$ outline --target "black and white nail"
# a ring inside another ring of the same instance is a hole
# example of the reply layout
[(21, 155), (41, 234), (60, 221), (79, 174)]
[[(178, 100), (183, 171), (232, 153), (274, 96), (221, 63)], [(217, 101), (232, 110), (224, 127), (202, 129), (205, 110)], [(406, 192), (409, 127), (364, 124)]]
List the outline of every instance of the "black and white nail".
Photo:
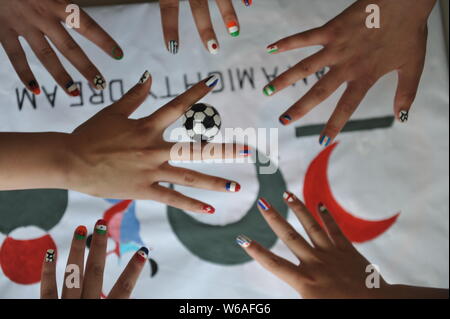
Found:
[(168, 43), (168, 51), (172, 54), (177, 54), (179, 49), (179, 45), (177, 41), (175, 40), (170, 40)]
[(97, 75), (94, 79), (94, 84), (96, 89), (98, 90), (102, 90), (106, 89), (107, 83), (106, 85), (106, 81), (101, 75)]
[(50, 249), (46, 251), (45, 261), (48, 263), (50, 262), (54, 262), (55, 258), (55, 250), (51, 249)]
[(399, 113), (399, 121), (403, 123), (407, 122), (409, 117), (409, 112), (404, 110), (401, 110)]
[(148, 81), (148, 80), (151, 76), (152, 75), (148, 72), (150, 71), (145, 71), (143, 75), (141, 77), (139, 81), (139, 84), (143, 84)]

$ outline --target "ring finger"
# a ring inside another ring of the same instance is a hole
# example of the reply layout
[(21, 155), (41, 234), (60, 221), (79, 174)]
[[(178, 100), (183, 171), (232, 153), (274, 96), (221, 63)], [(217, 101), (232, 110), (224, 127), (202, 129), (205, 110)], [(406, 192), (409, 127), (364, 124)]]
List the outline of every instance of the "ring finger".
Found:
[(217, 54), (219, 51), (219, 45), (212, 25), (208, 3), (208, 0), (189, 0), (190, 5), (195, 22), (201, 38), (204, 44), (208, 51), (212, 54)]

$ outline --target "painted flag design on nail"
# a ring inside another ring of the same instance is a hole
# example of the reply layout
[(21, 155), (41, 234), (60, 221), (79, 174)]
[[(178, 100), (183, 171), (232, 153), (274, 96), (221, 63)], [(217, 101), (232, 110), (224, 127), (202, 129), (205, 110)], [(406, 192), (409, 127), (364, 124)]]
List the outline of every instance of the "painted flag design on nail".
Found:
[(265, 211), (269, 210), (271, 207), (269, 203), (263, 198), (260, 198), (258, 201), (258, 203), (259, 207), (263, 209)]
[(250, 238), (244, 235), (241, 235), (236, 238), (236, 242), (242, 247), (245, 248), (249, 247), (252, 241)]

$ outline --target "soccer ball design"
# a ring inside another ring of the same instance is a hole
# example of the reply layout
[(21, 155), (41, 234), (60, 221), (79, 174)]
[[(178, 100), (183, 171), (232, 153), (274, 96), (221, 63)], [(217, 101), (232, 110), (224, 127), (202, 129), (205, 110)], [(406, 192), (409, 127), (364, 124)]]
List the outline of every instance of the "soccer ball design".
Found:
[(202, 141), (208, 141), (212, 139), (219, 133), (221, 126), (221, 119), (220, 115), (216, 109), (212, 106), (208, 104), (202, 103), (192, 105), (191, 109), (186, 112), (183, 117), (183, 125), (185, 128), (189, 137), (193, 140), (197, 142)]

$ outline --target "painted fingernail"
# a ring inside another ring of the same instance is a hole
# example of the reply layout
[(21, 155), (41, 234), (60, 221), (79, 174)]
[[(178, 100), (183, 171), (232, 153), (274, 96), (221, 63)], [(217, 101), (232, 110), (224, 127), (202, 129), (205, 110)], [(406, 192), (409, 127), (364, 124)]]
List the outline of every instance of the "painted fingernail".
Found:
[(123, 59), (124, 55), (123, 51), (119, 46), (115, 46), (117, 47), (114, 47), (112, 51), (112, 56), (115, 58), (113, 59), (119, 60)]
[(408, 120), (409, 116), (409, 112), (404, 110), (401, 110), (398, 115), (399, 121), (402, 123), (406, 123)]
[(212, 39), (207, 42), (207, 46), (210, 53), (214, 55), (218, 54), (219, 50), (219, 46), (216, 40), (214, 39)]
[(252, 5), (253, 0), (243, 0), (242, 3), (243, 1), (244, 5), (248, 7)]
[(95, 231), (97, 234), (104, 235), (107, 233), (107, 224), (105, 220), (101, 219), (102, 220), (98, 220), (95, 226)]
[(295, 199), (296, 198), (295, 195), (287, 191), (285, 192), (284, 192), (283, 196), (284, 200), (285, 200), (290, 203), (292, 203)]
[(84, 240), (86, 238), (87, 234), (87, 228), (84, 226), (78, 226), (76, 230), (75, 231), (75, 239), (80, 240)]
[(175, 40), (170, 40), (168, 43), (168, 50), (171, 54), (175, 54), (174, 55), (178, 53), (179, 46), (177, 41)]
[(46, 251), (45, 262), (49, 263), (55, 261), (55, 250), (53, 249), (49, 249)]
[(324, 214), (327, 214), (328, 212), (328, 211), (325, 205), (321, 203), (318, 205), (318, 207), (319, 211)]
[(28, 83), (30, 89), (35, 95), (39, 95), (41, 92), (41, 90), (38, 84), (35, 80), (33, 80)]
[(228, 32), (232, 37), (236, 37), (239, 36), (240, 32), (238, 24), (234, 21), (227, 23)]
[(273, 85), (269, 85), (265, 87), (264, 86), (263, 93), (267, 96), (272, 96), (275, 92), (275, 87)]
[(75, 84), (72, 80), (68, 82), (65, 87), (66, 87), (67, 92), (72, 96), (75, 97), (80, 95), (80, 92), (77, 84)]
[(240, 149), (239, 155), (242, 157), (249, 157), (252, 153), (251, 149), (249, 148), (251, 147), (245, 146), (244, 147), (241, 151)]
[(139, 81), (139, 84), (143, 84), (148, 81), (151, 76), (150, 72), (149, 71), (145, 71), (141, 77)]
[(284, 125), (288, 125), (292, 120), (292, 118), (288, 115), (286, 114), (282, 116), (279, 119), (280, 123)]
[(271, 207), (271, 206), (264, 198), (260, 198), (258, 201), (258, 206), (264, 210), (265, 211), (269, 210)]
[(209, 214), (214, 214), (215, 212), (215, 208), (209, 205), (204, 205), (202, 209), (204, 213)]
[(226, 185), (226, 190), (229, 192), (239, 192), (241, 188), (240, 184), (239, 184), (235, 182), (227, 182)]
[(219, 78), (217, 74), (214, 74), (206, 79), (205, 82), (206, 86), (210, 88), (215, 87), (218, 83), (219, 82)]
[(244, 235), (239, 235), (236, 239), (237, 245), (238, 243), (241, 247), (245, 248), (249, 247), (252, 241), (250, 238)]
[(320, 145), (322, 145), (326, 147), (327, 146), (332, 142), (331, 138), (325, 135), (322, 135), (319, 140)]
[(136, 258), (141, 262), (146, 262), (148, 258), (149, 251), (146, 247), (142, 247), (137, 251), (136, 256)]
[(267, 47), (267, 53), (272, 54), (279, 52), (277, 51), (279, 50), (277, 45), (271, 45)]
[(97, 90), (102, 90), (106, 89), (106, 80), (101, 75), (97, 75), (94, 79), (94, 85)]

